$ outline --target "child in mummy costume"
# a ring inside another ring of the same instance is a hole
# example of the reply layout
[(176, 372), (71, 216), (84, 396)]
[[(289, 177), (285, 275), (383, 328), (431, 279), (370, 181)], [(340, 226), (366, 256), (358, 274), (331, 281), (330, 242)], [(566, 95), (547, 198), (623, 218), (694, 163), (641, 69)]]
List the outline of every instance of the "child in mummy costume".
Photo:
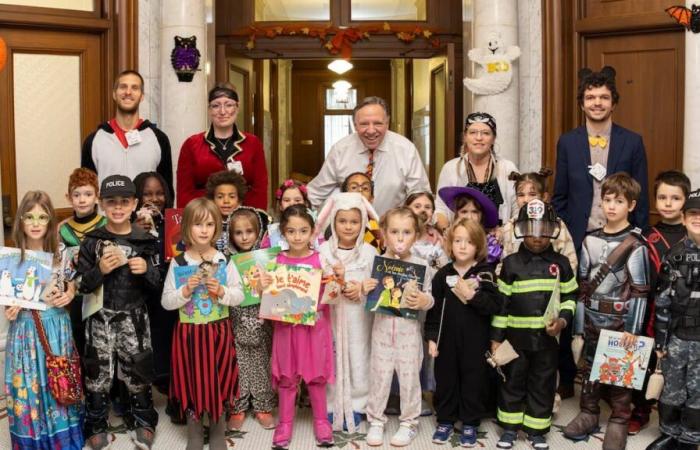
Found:
[(374, 247), (364, 241), (364, 232), (370, 219), (379, 220), (371, 205), (360, 193), (337, 193), (328, 201), (319, 215), (317, 230), (324, 230), (329, 223), (332, 233), (330, 239), (322, 244), (319, 251), (324, 261), (331, 267), (339, 264), (344, 266), (344, 284), (335, 303), (331, 305), (331, 317), (335, 346), (336, 383), (328, 385), (328, 411), (334, 429), (339, 430), (344, 427), (351, 433), (355, 432), (365, 412), (369, 390), (369, 371), (372, 321), (372, 315), (365, 310), (365, 297), (361, 295), (361, 285), (371, 267), (373, 260), (377, 253)]

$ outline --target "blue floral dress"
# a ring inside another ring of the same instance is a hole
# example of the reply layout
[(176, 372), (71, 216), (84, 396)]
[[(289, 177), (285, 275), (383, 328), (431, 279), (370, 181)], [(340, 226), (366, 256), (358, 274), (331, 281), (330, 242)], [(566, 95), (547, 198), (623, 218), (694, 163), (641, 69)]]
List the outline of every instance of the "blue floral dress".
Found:
[[(12, 321), (8, 333), (6, 352), (5, 379), (5, 392), (7, 396), (7, 408), (12, 446), (12, 450), (34, 449), (49, 450), (79, 450), (83, 448), (82, 423), (82, 404), (67, 407), (58, 405), (49, 390), (45, 363), (46, 359), (30, 310), (22, 310), (16, 320)], [(52, 352), (58, 356), (73, 352), (73, 339), (69, 314), (66, 309), (49, 307), (46, 311), (39, 312)]]

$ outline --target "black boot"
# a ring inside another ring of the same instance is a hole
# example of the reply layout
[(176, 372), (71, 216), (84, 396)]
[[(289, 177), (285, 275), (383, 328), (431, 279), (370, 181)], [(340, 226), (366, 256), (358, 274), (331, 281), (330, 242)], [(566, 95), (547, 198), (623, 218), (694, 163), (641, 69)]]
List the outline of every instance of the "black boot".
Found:
[(673, 437), (669, 435), (662, 433), (659, 438), (652, 442), (645, 450), (678, 450), (678, 441)]
[(108, 426), (107, 417), (108, 419), (108, 407), (109, 399), (107, 394), (103, 394), (92, 392), (87, 392), (85, 400), (86, 408), (86, 415), (83, 428), (83, 435), (87, 438), (97, 434), (106, 433)]
[(155, 431), (158, 420), (158, 414), (153, 405), (152, 395), (150, 385), (147, 389), (141, 392), (130, 394), (130, 408), (129, 413), (124, 416), (124, 421), (130, 431), (139, 428), (147, 428)]
[(698, 449), (698, 445), (697, 444), (693, 444), (678, 442), (678, 444), (676, 448), (676, 450), (696, 450)]

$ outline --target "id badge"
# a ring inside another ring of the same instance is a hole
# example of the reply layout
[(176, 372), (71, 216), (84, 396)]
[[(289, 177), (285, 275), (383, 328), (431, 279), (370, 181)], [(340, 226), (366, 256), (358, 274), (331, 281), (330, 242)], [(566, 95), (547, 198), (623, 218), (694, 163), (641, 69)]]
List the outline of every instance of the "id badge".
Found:
[(142, 142), (142, 139), (139, 130), (135, 129), (129, 131), (125, 133), (126, 141), (127, 139), (127, 144), (130, 146), (138, 144)]
[(607, 170), (604, 166), (599, 163), (594, 164), (596, 165), (590, 166), (589, 167), (589, 172), (593, 178), (600, 182), (602, 182), (606, 175), (607, 171)]
[(460, 277), (456, 275), (446, 276), (446, 282), (448, 286), (448, 287), (453, 288), (455, 287)]
[(227, 163), (227, 170), (236, 172), (236, 173), (240, 175), (244, 175), (243, 170), (242, 163), (239, 161), (230, 159)]

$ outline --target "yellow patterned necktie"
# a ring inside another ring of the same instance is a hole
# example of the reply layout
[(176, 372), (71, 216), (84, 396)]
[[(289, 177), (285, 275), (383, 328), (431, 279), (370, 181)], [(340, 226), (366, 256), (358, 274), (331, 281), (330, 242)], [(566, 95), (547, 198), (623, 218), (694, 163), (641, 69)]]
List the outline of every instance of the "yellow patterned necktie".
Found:
[(589, 143), (591, 147), (597, 146), (601, 148), (606, 148), (607, 146), (607, 140), (605, 137), (601, 136), (589, 136), (588, 139)]

